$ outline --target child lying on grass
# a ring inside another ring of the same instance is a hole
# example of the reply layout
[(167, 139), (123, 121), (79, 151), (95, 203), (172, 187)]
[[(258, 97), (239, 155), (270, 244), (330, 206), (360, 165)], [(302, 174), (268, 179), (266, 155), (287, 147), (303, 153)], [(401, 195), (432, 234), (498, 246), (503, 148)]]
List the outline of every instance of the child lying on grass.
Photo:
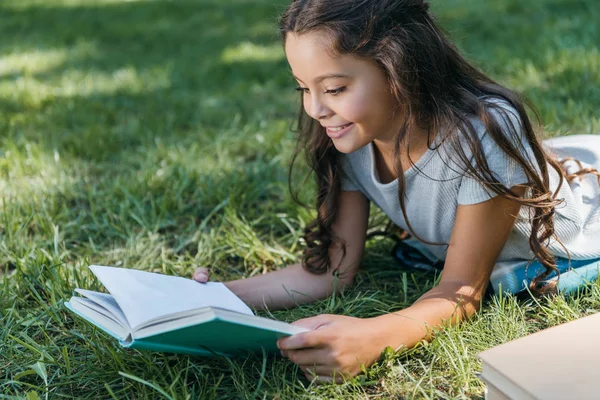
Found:
[[(431, 328), (446, 322), (457, 323), (477, 311), (497, 261), (538, 259), (545, 271), (531, 281), (531, 290), (538, 294), (552, 292), (554, 286), (546, 281), (549, 274), (555, 270), (555, 258), (590, 259), (600, 258), (600, 189), (595, 177), (600, 177), (600, 137), (589, 135), (553, 140), (552, 145), (555, 152), (578, 155), (579, 160), (560, 160), (537, 137), (520, 97), (514, 92), (498, 84), (467, 62), (436, 24), (423, 0), (294, 0), (279, 21), (288, 64), (298, 84), (302, 103), (297, 154), (303, 150), (317, 181), (316, 218), (305, 232), (306, 247), (302, 262), (261, 276), (226, 282), (228, 287), (250, 306), (257, 308), (285, 308), (324, 298), (352, 284), (358, 270), (365, 243), (370, 200), (376, 204), (398, 225), (423, 243), (444, 264), (440, 283), (404, 310), (371, 318), (356, 318), (339, 315), (320, 315), (293, 323), (313, 330), (279, 340), (281, 352), (300, 367), (309, 379), (336, 381), (361, 373), (361, 366), (373, 365), (385, 347), (410, 347), (429, 336)], [(193, 277), (200, 282), (208, 281), (208, 268), (198, 268)]]

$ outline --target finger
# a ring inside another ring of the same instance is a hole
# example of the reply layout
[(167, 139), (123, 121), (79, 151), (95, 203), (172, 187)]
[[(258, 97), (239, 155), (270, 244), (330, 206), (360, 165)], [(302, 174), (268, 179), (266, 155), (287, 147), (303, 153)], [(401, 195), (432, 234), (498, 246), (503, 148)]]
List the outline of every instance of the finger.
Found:
[[(325, 325), (331, 321), (331, 317), (336, 317), (328, 314), (322, 314), (314, 317), (300, 319), (292, 323), (292, 325), (304, 327), (313, 331), (314, 332), (307, 332), (293, 335), (289, 337), (280, 339), (278, 340), (277, 344), (281, 350), (295, 349), (309, 347), (313, 347), (320, 343), (321, 339), (320, 335), (314, 334), (317, 329)], [(294, 347), (287, 347), (292, 346)]]
[(320, 372), (311, 367), (308, 367), (305, 372), (305, 377), (313, 384), (336, 383), (338, 384), (343, 383), (350, 379), (351, 379), (350, 374), (345, 376), (341, 374), (336, 372), (332, 372), (328, 371)]
[(197, 267), (194, 272), (194, 275), (199, 274), (204, 274), (208, 275), (209, 271), (210, 270), (206, 267)]
[(286, 357), (291, 361), (296, 364), (300, 366), (310, 366), (317, 365), (321, 366), (325, 365), (325, 360), (327, 360), (328, 350), (324, 349), (314, 348), (310, 348), (308, 349), (294, 350), (290, 351), (286, 351)]
[(277, 340), (277, 345), (279, 349), (284, 351), (301, 349), (306, 348), (317, 347), (321, 342), (321, 332), (317, 331), (311, 331), (307, 332), (299, 333), (288, 337)]
[(195, 271), (193, 275), (193, 279), (199, 282), (204, 283), (208, 281), (209, 279), (209, 273), (208, 268), (202, 267), (198, 267)]
[(333, 374), (334, 369), (332, 367), (323, 365), (299, 365), (299, 369), (301, 369), (307, 376), (311, 375), (316, 376), (330, 376), (330, 378)]

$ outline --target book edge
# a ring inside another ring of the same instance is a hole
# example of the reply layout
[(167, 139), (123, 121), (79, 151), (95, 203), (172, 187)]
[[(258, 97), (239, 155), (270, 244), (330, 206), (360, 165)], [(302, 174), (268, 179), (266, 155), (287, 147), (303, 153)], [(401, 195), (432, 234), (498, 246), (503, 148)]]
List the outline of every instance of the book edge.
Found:
[(491, 365), (486, 361), (482, 359), (482, 372), (479, 378), (488, 385), (493, 386), (507, 397), (512, 399), (533, 400), (537, 399), (534, 395), (523, 388), (500, 371)]
[(194, 347), (179, 346), (175, 345), (159, 344), (150, 340), (138, 339), (134, 339), (128, 342), (119, 339), (119, 343), (123, 348), (128, 349), (145, 350), (149, 351), (170, 353), (179, 354), (185, 354), (197, 356), (211, 357), (220, 356), (229, 357), (230, 355), (220, 352), (212, 352), (208, 350), (201, 349)]
[[(252, 316), (214, 307), (205, 307), (194, 311), (205, 310), (201, 313), (192, 314), (186, 318), (187, 322), (181, 324), (173, 325), (168, 329), (150, 329), (146, 327), (136, 328), (132, 330), (132, 338), (138, 340), (152, 337), (156, 335), (163, 334), (205, 323), (217, 319), (234, 324), (276, 332), (289, 336), (295, 334), (310, 331), (308, 329), (292, 325), (283, 321), (274, 320), (259, 316)], [(145, 330), (149, 330), (147, 334), (139, 334)], [(155, 325), (158, 327), (163, 324), (159, 322)]]
[[(516, 382), (493, 365), (495, 363), (502, 363), (502, 361), (497, 359), (500, 353), (509, 353), (513, 350), (518, 349), (526, 344), (529, 344), (532, 340), (541, 341), (550, 336), (554, 335), (558, 332), (567, 329), (580, 329), (584, 326), (588, 327), (588, 324), (596, 324), (596, 319), (600, 325), (600, 311), (592, 314), (539, 331), (490, 348), (478, 354), (478, 357), (482, 360), (482, 364), (488, 366), (497, 371), (498, 375), (504, 377), (511, 382)], [(531, 393), (530, 389), (525, 389), (525, 385), (521, 383), (517, 384), (513, 383), (514, 386), (521, 388), (527, 393)], [(491, 383), (498, 387), (493, 381)], [(509, 372), (507, 368), (503, 368)], [(484, 374), (481, 375), (485, 379)]]
[(65, 307), (85, 321), (90, 324), (104, 332), (110, 336), (120, 341), (126, 339), (118, 335), (117, 333), (113, 332), (107, 328), (100, 325), (97, 321), (75, 309), (69, 300), (68, 302), (63, 303)]

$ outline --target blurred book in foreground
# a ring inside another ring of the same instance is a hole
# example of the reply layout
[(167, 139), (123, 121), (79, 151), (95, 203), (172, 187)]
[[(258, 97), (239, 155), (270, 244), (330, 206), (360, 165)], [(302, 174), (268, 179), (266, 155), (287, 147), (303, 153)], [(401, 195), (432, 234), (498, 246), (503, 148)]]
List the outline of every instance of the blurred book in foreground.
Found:
[(556, 326), (487, 350), (479, 354), (482, 361), (482, 372), (480, 377), (487, 385), (486, 400), (522, 400), (571, 399), (575, 400), (600, 399), (600, 312), (571, 322)]

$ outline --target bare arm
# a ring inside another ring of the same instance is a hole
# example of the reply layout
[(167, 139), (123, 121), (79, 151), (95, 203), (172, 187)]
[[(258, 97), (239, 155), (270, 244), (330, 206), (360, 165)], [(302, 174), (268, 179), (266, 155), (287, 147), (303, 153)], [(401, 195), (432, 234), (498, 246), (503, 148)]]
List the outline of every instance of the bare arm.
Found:
[[(341, 191), (338, 213), (333, 228), (334, 233), (346, 242), (346, 256), (340, 266), (340, 278), (335, 278), (331, 272), (320, 275), (313, 274), (305, 270), (301, 264), (294, 264), (272, 272), (250, 278), (225, 282), (226, 286), (247, 304), (256, 309), (263, 309), (267, 308), (273, 310), (287, 308), (325, 298), (331, 295), (335, 290), (340, 291), (345, 287), (352, 285), (355, 276), (359, 267), (364, 248), (369, 212), (369, 203), (363, 194), (359, 192), (349, 192)], [(332, 265), (337, 266), (340, 261), (342, 254), (341, 248), (332, 245), (330, 252)]]
[[(476, 205), (459, 206), (446, 260), (440, 283), (422, 296), (411, 306), (401, 311), (375, 317), (374, 326), (379, 326), (377, 337), (379, 349), (389, 345), (395, 348), (402, 346), (411, 347), (420, 341), (429, 338), (430, 329), (447, 322), (454, 324), (471, 316), (479, 307), (495, 262), (506, 242), (520, 209), (520, 204), (498, 197)], [(519, 195), (523, 195), (524, 189), (514, 189)]]
[[(458, 207), (445, 264), (440, 283), (421, 297), (411, 306), (403, 310), (369, 318), (362, 318), (325, 314), (299, 320), (295, 324), (310, 330), (278, 340), (278, 347), (282, 350), (282, 354), (298, 365), (310, 380), (316, 376), (319, 381), (332, 381), (341, 382), (345, 376), (355, 376), (380, 358), (382, 350), (389, 346), (396, 349), (413, 347), (422, 340), (431, 338), (433, 329), (446, 323), (456, 323), (472, 315), (479, 307), (496, 260), (508, 238), (520, 209), (520, 203), (496, 197), (483, 203)], [(515, 190), (519, 195), (523, 196), (522, 190)]]

